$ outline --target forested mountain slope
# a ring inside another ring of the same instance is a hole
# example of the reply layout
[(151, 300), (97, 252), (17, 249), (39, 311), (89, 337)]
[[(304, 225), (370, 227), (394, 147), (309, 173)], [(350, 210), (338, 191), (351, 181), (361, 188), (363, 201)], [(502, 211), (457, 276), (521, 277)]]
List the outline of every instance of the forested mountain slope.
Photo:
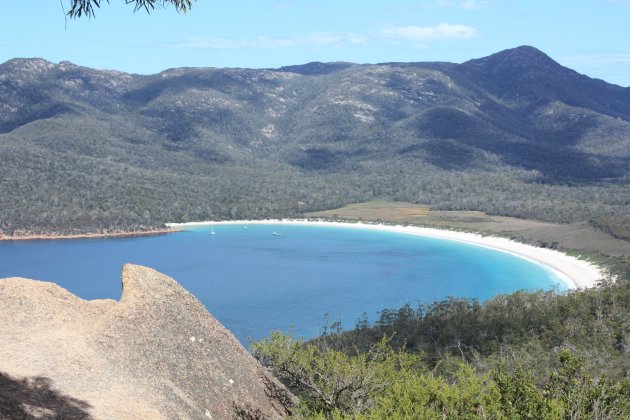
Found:
[(160, 226), (165, 222), (234, 218), (286, 217), (380, 197), (430, 204), (441, 209), (465, 209), (552, 221), (603, 220), (629, 214), (630, 118), (630, 90), (589, 78), (563, 67), (533, 47), (520, 47), (464, 63), (395, 63), (368, 65), (345, 63), (316, 63), (272, 69), (179, 68), (148, 76), (90, 69), (65, 62), (54, 64), (41, 59), (16, 59), (0, 64), (0, 228), (4, 233), (139, 230)]

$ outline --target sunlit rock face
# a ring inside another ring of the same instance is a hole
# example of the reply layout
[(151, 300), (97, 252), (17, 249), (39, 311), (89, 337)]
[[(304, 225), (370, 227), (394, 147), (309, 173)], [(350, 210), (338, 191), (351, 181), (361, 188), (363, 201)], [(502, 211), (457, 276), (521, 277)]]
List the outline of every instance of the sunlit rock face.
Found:
[(228, 330), (213, 317), (198, 300), (172, 279), (149, 268), (129, 264), (124, 266), (122, 277), (122, 295), (120, 301), (106, 300), (85, 301), (52, 283), (16, 278), (0, 280), (0, 404), (0, 415), (59, 416), (65, 418), (233, 418), (239, 415), (269, 418), (285, 418), (294, 397), (253, 359)]

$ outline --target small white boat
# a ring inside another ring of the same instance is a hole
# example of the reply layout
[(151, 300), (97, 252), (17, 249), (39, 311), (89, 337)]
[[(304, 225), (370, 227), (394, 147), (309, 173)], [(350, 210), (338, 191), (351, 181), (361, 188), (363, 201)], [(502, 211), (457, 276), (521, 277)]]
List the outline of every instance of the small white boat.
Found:
[(282, 234), (274, 231), (272, 234), (272, 236), (282, 236)]
[(243, 226), (242, 230), (243, 228), (243, 230), (247, 230), (247, 226)]
[(213, 226), (211, 229), (211, 233), (210, 234), (212, 235), (216, 235), (216, 233), (213, 228)]

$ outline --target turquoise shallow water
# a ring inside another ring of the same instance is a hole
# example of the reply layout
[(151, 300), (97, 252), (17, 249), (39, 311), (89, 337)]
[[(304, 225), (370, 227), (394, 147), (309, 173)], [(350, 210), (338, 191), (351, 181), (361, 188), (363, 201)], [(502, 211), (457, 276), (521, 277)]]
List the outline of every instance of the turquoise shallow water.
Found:
[[(406, 303), (428, 303), (449, 296), (487, 298), (521, 289), (566, 289), (565, 285), (551, 272), (539, 265), (505, 253), (452, 241), (387, 232), (336, 227), (287, 225), (249, 225), (245, 231), (241, 225), (216, 225), (214, 235), (210, 235), (210, 227), (196, 228), (169, 235), (149, 237), (45, 241), (16, 241), (0, 242), (0, 277), (18, 276), (55, 282), (84, 299), (120, 297), (120, 273), (122, 265), (127, 262), (149, 266), (173, 277), (201, 300), (210, 311), (245, 344), (248, 337), (260, 339), (274, 329), (292, 330), (295, 335), (317, 336), (325, 322), (340, 320), (347, 329), (365, 312), (370, 320), (376, 320), (380, 309), (398, 307)], [(280, 232), (282, 236), (273, 236), (271, 232)]]

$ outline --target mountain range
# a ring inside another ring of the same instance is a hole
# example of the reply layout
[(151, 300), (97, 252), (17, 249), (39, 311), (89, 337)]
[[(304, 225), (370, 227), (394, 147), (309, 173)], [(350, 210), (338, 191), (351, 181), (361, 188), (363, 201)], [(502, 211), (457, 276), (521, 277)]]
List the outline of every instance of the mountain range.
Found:
[(173, 68), (151, 76), (91, 69), (66, 62), (55, 64), (42, 59), (14, 59), (0, 65), (0, 229), (8, 235), (41, 232), (96, 232), (151, 229), (167, 222), (237, 218), (288, 217), (382, 197), (432, 205), (441, 209), (480, 210), (495, 214), (561, 222), (630, 215), (630, 90), (583, 75), (562, 66), (534, 47), (523, 46), (459, 64), (435, 62), (366, 64), (318, 62), (272, 69), (208, 68)]

